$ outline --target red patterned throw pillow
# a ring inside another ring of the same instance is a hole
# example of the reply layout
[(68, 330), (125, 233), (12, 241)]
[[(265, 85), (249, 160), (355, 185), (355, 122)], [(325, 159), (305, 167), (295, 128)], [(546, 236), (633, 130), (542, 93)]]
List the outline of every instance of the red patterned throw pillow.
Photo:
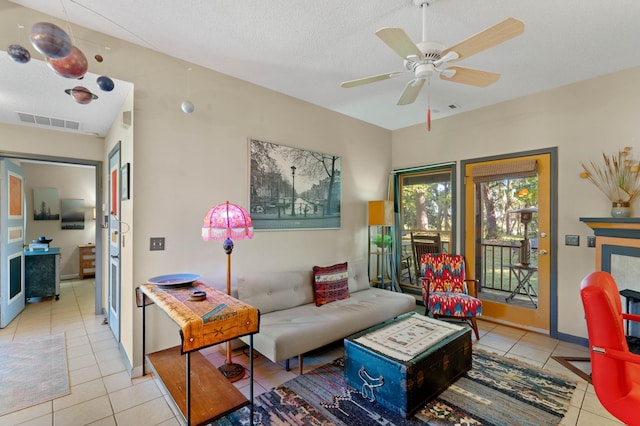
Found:
[(313, 266), (314, 281), (313, 283), (314, 289), (314, 293), (315, 305), (320, 306), (338, 300), (349, 298), (348, 277), (348, 265), (347, 262), (338, 264), (326, 267)]

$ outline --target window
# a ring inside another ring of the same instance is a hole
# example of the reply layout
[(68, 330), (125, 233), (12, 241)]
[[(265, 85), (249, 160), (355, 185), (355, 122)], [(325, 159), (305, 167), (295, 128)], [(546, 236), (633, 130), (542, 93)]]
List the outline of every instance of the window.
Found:
[(412, 243), (413, 237), (419, 234), (439, 237), (441, 252), (453, 252), (455, 245), (455, 165), (449, 164), (416, 169), (395, 171), (395, 191), (399, 209), (398, 238), (402, 243), (397, 256), (400, 285), (409, 290), (420, 291), (420, 284), (416, 278), (418, 261), (414, 252)]

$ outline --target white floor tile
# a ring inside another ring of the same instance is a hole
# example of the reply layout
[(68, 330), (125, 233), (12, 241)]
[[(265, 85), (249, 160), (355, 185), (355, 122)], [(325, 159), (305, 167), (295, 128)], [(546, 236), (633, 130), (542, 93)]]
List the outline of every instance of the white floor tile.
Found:
[[(183, 424), (180, 413), (176, 416), (175, 407), (163, 393), (152, 374), (132, 380), (126, 370), (118, 345), (102, 315), (95, 315), (94, 299), (95, 285), (91, 279), (82, 281), (63, 281), (61, 299), (45, 298), (28, 304), (24, 312), (4, 329), (0, 329), (0, 342), (19, 340), (64, 332), (66, 336), (72, 390), (71, 395), (0, 417), (0, 425), (81, 425), (112, 426), (120, 424), (175, 426)], [(589, 356), (587, 348), (553, 339), (547, 336), (479, 320), (480, 340), (472, 339), (474, 349), (502, 355), (540, 366), (571, 378), (578, 377), (550, 358), (550, 354), (565, 356)], [(607, 413), (598, 402), (592, 387), (582, 380), (577, 380), (577, 387), (568, 412), (562, 422), (563, 426), (615, 425), (620, 424)], [(285, 372), (284, 362), (273, 363), (259, 354), (254, 359), (254, 396), (265, 392), (297, 376), (298, 372), (297, 360), (291, 360), (291, 372)], [(307, 372), (342, 355), (342, 345), (338, 343), (304, 356), (304, 371)], [(201, 351), (216, 366), (225, 361), (225, 353), (217, 346)], [(249, 361), (245, 350), (234, 350), (234, 361), (248, 367)], [(248, 374), (235, 384), (247, 397), (249, 392)]]

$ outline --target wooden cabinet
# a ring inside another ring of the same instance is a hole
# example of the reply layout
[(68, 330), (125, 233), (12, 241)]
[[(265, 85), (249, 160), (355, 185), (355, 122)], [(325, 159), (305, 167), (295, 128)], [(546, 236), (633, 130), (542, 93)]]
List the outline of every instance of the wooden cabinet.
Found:
[(79, 245), (79, 278), (83, 279), (86, 277), (95, 277), (95, 245), (91, 244), (84, 245)]

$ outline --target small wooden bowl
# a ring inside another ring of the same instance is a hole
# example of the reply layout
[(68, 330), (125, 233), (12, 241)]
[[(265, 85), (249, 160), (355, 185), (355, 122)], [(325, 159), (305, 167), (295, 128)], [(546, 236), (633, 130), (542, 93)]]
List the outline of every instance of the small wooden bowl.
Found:
[(201, 301), (206, 299), (206, 292), (204, 291), (195, 291), (190, 295), (189, 300), (194, 301)]

